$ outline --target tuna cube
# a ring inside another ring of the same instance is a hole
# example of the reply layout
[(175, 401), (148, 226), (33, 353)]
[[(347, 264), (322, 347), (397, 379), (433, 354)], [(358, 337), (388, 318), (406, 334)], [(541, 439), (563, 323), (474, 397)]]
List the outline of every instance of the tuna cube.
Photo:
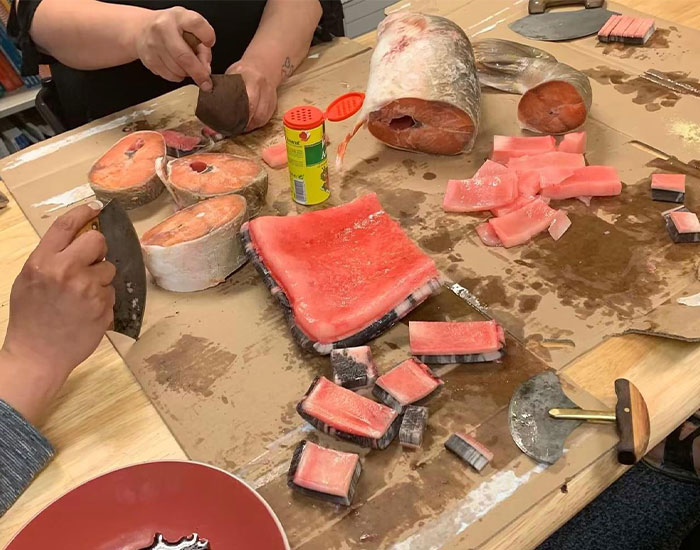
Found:
[(356, 389), (371, 386), (376, 381), (378, 374), (376, 366), (373, 360), (371, 351), (369, 346), (361, 346), (351, 348), (335, 349), (331, 351), (330, 358), (334, 383), (349, 389)]

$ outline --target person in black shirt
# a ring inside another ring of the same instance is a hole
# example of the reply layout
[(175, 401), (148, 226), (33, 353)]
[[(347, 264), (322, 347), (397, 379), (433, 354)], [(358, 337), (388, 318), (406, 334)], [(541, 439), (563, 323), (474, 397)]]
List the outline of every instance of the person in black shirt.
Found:
[[(319, 0), (192, 0), (179, 2), (162, 0), (17, 0), (8, 28), (23, 52), (24, 74), (36, 74), (38, 63), (50, 63), (61, 108), (61, 118), (68, 127), (73, 127), (168, 92), (190, 78), (205, 91), (211, 87), (210, 73), (241, 73), (250, 98), (251, 114), (249, 129), (257, 128), (268, 122), (276, 107), (278, 86), (299, 65), (306, 55), (322, 11)], [(195, 55), (182, 37), (185, 30), (194, 33), (201, 42)]]

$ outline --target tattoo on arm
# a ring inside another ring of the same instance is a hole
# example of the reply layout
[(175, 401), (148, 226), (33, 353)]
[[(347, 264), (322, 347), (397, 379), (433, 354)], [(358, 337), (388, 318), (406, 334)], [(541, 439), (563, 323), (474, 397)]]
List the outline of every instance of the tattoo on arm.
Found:
[(291, 61), (290, 57), (288, 55), (284, 61), (281, 69), (283, 77), (287, 78), (293, 74), (295, 68)]

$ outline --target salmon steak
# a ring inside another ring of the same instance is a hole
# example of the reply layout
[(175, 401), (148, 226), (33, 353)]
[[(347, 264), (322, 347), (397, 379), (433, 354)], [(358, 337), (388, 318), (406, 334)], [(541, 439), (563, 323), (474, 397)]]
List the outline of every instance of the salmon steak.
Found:
[(324, 377), (318, 377), (312, 383), (308, 391), (297, 406), (297, 411), (303, 419), (320, 431), (363, 447), (382, 449), (386, 448), (396, 436), (400, 427), (400, 416), (397, 411), (335, 384)]
[(372, 391), (372, 395), (401, 414), (408, 405), (421, 402), (433, 394), (433, 393), (445, 383), (432, 372), (428, 366), (410, 357), (385, 374), (378, 378)]
[(164, 157), (156, 160), (157, 170), (179, 208), (186, 207), (206, 198), (234, 194), (241, 195), (246, 199), (251, 217), (256, 215), (264, 205), (268, 186), (267, 173), (261, 164), (254, 159), (223, 153), (195, 153), (184, 158), (180, 158), (169, 161)]
[(358, 454), (329, 449), (303, 439), (295, 449), (287, 477), (289, 487), (303, 494), (335, 504), (347, 506), (351, 504), (362, 469)]
[(165, 140), (160, 133), (153, 131), (138, 131), (129, 134), (122, 138), (97, 160), (89, 170), (88, 181), (97, 198), (105, 202), (115, 199), (124, 209), (130, 209), (149, 203), (159, 196), (164, 189), (163, 184), (156, 172), (155, 163), (156, 159), (164, 156), (166, 152)]
[(404, 150), (446, 155), (454, 155), (471, 149), (478, 131), (480, 116), (480, 91), (471, 44), (463, 30), (453, 22), (443, 17), (407, 12), (397, 12), (387, 17), (378, 26), (377, 43), (371, 59), (365, 99), (353, 129), (339, 146), (336, 164), (340, 169), (349, 141), (365, 123), (371, 135), (389, 146)]
[(283, 307), (293, 335), (302, 348), (322, 354), (329, 354), (332, 349), (360, 346), (383, 333), (440, 288), (440, 277), (434, 262), (404, 232), (399, 225), (384, 211), (375, 194), (367, 194), (347, 204), (294, 216), (268, 216), (256, 218), (243, 226), (241, 231), (246, 250), (267, 286)]
[(141, 243), (145, 264), (159, 286), (167, 290), (179, 292), (190, 292), (216, 286), (248, 260), (238, 234), (242, 225), (248, 218), (245, 198), (238, 195), (225, 195), (200, 202), (177, 212), (147, 231), (141, 238)]
[(592, 104), (592, 90), (589, 79), (585, 74), (570, 66), (557, 61), (555, 57), (542, 50), (515, 42), (499, 39), (484, 39), (474, 42), (474, 52), (479, 79), (482, 85), (522, 96), (519, 102), (517, 111), (519, 122), (522, 128), (535, 132), (546, 134), (562, 134), (579, 128), (585, 122)]
[(409, 336), (411, 353), (422, 361), (437, 364), (451, 364), (495, 361), (503, 357), (505, 344), (505, 334), (503, 328), (494, 321), (452, 322), (433, 322), (411, 321), (409, 325)]

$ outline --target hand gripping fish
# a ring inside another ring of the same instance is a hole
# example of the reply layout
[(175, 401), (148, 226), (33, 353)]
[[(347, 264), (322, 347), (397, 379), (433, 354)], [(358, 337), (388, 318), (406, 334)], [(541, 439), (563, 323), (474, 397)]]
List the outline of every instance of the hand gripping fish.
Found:
[(584, 123), (592, 103), (592, 90), (588, 77), (583, 73), (563, 63), (558, 62), (555, 57), (539, 49), (515, 42), (499, 39), (483, 39), (474, 42), (474, 53), (479, 80), (483, 86), (487, 86), (511, 93), (522, 95), (518, 108), (518, 118), (522, 128), (536, 132), (547, 134), (560, 134), (574, 130)]
[(453, 22), (442, 17), (406, 12), (391, 14), (379, 24), (377, 45), (372, 56), (365, 100), (355, 126), (338, 147), (336, 166), (341, 168), (348, 142), (365, 123), (371, 134), (388, 145), (399, 149), (437, 154), (454, 155), (471, 149), (478, 131), (480, 115), (480, 91), (471, 44), (463, 30)]

